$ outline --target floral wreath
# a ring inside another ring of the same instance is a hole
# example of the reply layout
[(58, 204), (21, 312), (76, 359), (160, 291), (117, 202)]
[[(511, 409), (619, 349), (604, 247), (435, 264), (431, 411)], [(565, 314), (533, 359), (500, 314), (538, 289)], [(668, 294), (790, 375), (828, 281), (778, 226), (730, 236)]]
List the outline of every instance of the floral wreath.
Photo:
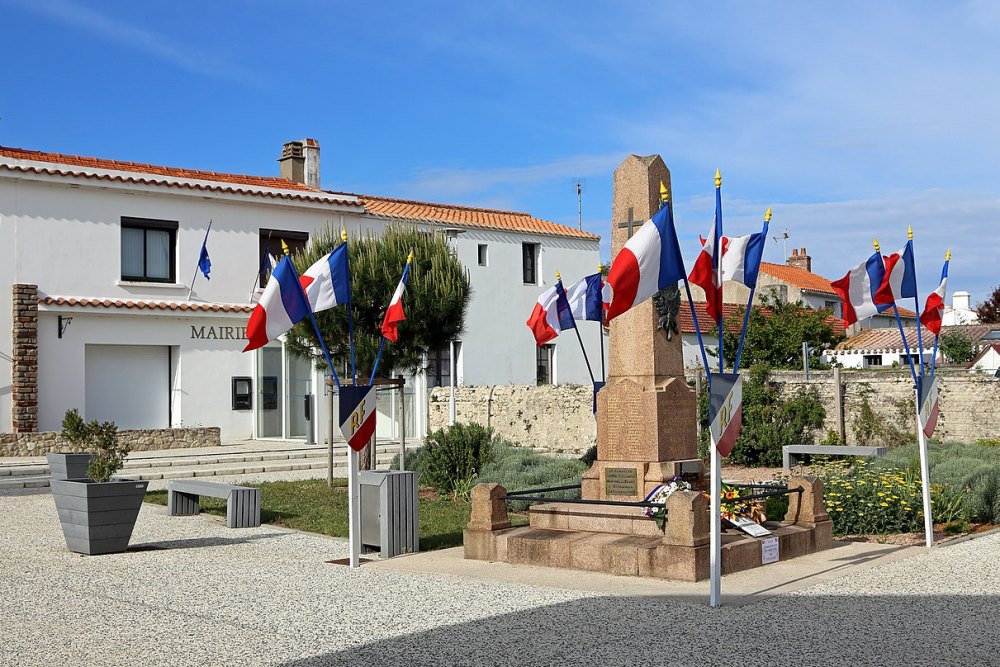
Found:
[(653, 519), (662, 531), (666, 518), (665, 502), (673, 493), (679, 490), (690, 491), (692, 487), (689, 483), (676, 476), (667, 483), (659, 485), (652, 490), (644, 499), (645, 502), (656, 503), (660, 505), (657, 507), (643, 507), (643, 513), (648, 517)]

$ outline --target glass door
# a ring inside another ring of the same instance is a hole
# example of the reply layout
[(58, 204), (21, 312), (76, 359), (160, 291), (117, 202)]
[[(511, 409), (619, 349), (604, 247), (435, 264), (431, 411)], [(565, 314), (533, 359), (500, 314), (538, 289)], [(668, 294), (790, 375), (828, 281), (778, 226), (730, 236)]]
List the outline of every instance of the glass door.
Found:
[(286, 410), (288, 429), (287, 438), (306, 438), (308, 423), (305, 416), (305, 397), (312, 393), (312, 381), (311, 364), (308, 359), (304, 359), (287, 352), (288, 383), (286, 394)]
[(283, 385), (283, 352), (281, 343), (276, 341), (258, 349), (258, 357), (256, 385), (257, 389), (257, 438), (284, 438), (284, 431), (282, 403)]

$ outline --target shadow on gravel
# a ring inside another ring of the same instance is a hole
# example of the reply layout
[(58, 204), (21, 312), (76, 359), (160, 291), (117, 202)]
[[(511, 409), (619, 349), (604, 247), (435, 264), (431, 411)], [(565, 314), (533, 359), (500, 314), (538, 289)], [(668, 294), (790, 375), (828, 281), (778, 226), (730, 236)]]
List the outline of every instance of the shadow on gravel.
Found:
[(261, 540), (277, 538), (287, 534), (276, 532), (228, 538), (216, 537), (210, 537), (151, 542), (146, 542), (130, 546), (128, 551), (147, 551), (200, 548), (245, 544)]
[(0, 489), (0, 497), (32, 496), (39, 495), (47, 495), (51, 494), (51, 489), (47, 486), (45, 487), (23, 488), (12, 488)]
[[(508, 614), (377, 641), (341, 651), (283, 663), (287, 667), (310, 667), (322, 665), (508, 665), (517, 667), (559, 665), (702, 665), (715, 663), (765, 665), (995, 665), (1000, 649), (1000, 626), (993, 621), (1000, 597), (991, 595), (973, 596), (928, 595), (834, 596), (787, 595), (742, 607), (709, 608), (706, 597), (595, 597)], [(434, 609), (422, 609), (418, 615), (434, 622)], [(365, 611), (359, 608), (352, 617), (362, 623)], [(308, 652), (308, 646), (299, 644), (296, 649)]]

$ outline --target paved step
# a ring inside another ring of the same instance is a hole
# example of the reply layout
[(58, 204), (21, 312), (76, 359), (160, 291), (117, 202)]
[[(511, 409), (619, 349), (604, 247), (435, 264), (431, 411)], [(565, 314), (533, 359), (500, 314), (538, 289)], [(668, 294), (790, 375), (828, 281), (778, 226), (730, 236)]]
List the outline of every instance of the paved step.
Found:
[[(167, 454), (168, 450), (153, 453), (147, 452), (128, 461), (122, 471), (116, 477), (120, 479), (139, 481), (221, 476), (304, 470), (327, 470), (327, 449), (324, 445), (283, 450), (249, 451), (230, 454)], [(13, 464), (0, 469), (0, 489), (40, 488), (49, 487), (49, 472), (47, 464)], [(399, 448), (387, 444), (379, 447), (376, 459), (376, 469), (388, 469)], [(334, 444), (333, 470), (346, 476), (348, 459), (346, 444)]]

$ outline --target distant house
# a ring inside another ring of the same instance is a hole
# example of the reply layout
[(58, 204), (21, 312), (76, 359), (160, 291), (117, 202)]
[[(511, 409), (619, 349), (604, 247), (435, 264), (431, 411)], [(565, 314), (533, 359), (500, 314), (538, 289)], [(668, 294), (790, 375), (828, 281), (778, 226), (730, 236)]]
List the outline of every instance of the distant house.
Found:
[(979, 353), (968, 365), (970, 372), (984, 373), (995, 377), (1000, 378), (1000, 343), (995, 343), (984, 346)]
[[(823, 355), (823, 361), (828, 363), (835, 362), (846, 368), (870, 368), (891, 367), (894, 363), (900, 366), (908, 365), (906, 354), (907, 347), (915, 362), (919, 359), (918, 333), (916, 327), (907, 327), (903, 329), (906, 336), (906, 347), (897, 328), (870, 329), (848, 339)], [(942, 328), (942, 334), (951, 331), (959, 331), (969, 336), (977, 346), (990, 345), (992, 340), (1000, 340), (1000, 325), (960, 325)], [(922, 345), (924, 363), (929, 364), (934, 353), (934, 334), (921, 326), (919, 341)], [(939, 349), (937, 355), (938, 363), (942, 363), (942, 356)]]

